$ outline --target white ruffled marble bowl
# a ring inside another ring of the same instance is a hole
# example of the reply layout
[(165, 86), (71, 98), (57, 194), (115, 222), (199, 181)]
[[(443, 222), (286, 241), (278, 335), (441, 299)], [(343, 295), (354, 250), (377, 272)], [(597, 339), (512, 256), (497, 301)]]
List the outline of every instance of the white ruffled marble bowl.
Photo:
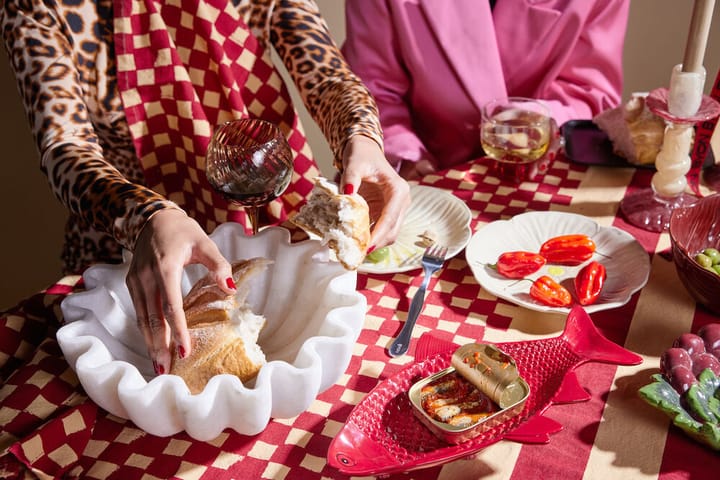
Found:
[[(336, 382), (348, 366), (354, 345), (361, 331), (366, 311), (366, 298), (356, 290), (357, 273), (346, 271), (339, 263), (329, 260), (328, 249), (315, 240), (291, 244), (289, 232), (279, 227), (266, 228), (253, 238), (245, 236), (241, 227), (235, 224), (223, 224), (210, 236), (229, 260), (261, 256), (275, 260), (273, 264), (254, 280), (247, 298), (254, 312), (265, 316), (267, 322), (258, 340), (269, 362), (261, 369), (253, 385), (244, 386), (236, 376), (220, 375), (213, 377), (201, 393), (192, 396), (181, 378), (174, 375), (155, 376), (141, 333), (137, 330), (134, 309), (124, 280), (130, 264), (93, 266), (84, 273), (85, 291), (71, 295), (61, 303), (66, 325), (59, 330), (57, 336), (61, 349), (91, 400), (114, 415), (131, 420), (140, 428), (153, 435), (168, 436), (184, 431), (197, 440), (213, 440), (227, 427), (248, 436), (264, 430), (271, 418), (291, 418), (305, 411), (318, 395)], [(203, 266), (193, 265), (186, 268), (183, 280), (183, 295), (206, 271)]]

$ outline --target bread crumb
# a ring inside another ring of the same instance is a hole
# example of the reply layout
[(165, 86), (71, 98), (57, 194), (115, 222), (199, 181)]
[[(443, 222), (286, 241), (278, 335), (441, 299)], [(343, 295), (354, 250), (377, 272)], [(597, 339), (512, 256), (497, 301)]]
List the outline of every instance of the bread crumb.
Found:
[(419, 235), (419, 239), (418, 245), (424, 248), (427, 248), (437, 243), (438, 237), (437, 233), (431, 229), (427, 229), (423, 233)]

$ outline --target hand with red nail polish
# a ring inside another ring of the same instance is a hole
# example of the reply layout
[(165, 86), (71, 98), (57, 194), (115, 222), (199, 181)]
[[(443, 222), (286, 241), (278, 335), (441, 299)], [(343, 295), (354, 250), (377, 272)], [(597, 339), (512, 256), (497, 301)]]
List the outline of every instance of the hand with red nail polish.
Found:
[(434, 162), (428, 159), (423, 158), (416, 162), (404, 160), (401, 161), (399, 175), (408, 180), (417, 180), (425, 176), (436, 172), (437, 168)]
[(342, 191), (347, 194), (351, 194), (355, 191), (366, 200), (370, 209), (370, 221), (373, 226), (371, 244), (378, 248), (385, 246), (395, 241), (399, 232), (400, 227), (411, 202), (408, 184), (393, 168), (385, 157), (380, 146), (372, 139), (363, 135), (354, 135), (346, 144), (343, 155)]
[(179, 354), (190, 355), (191, 344), (183, 308), (183, 298), (181, 290), (181, 282), (184, 266), (191, 264), (202, 264), (213, 274), (218, 287), (230, 295), (235, 292), (235, 286), (230, 265), (213, 242), (194, 220), (178, 209), (166, 209), (158, 212), (149, 219), (138, 236), (126, 281), (136, 312), (138, 326), (142, 333), (151, 359), (158, 375), (171, 370), (171, 343), (175, 344)]

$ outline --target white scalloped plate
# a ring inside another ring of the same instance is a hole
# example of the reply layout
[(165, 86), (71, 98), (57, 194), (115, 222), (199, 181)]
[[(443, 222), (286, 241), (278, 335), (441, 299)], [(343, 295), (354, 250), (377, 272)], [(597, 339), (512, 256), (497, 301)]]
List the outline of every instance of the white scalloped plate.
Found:
[(560, 212), (529, 212), (515, 216), (511, 219), (492, 222), (479, 229), (471, 238), (466, 249), (466, 258), (479, 284), (489, 292), (508, 301), (533, 310), (568, 314), (570, 307), (552, 307), (539, 303), (529, 296), (531, 281), (542, 275), (549, 275), (574, 294), (573, 279), (586, 263), (578, 266), (568, 266), (546, 265), (537, 272), (527, 277), (530, 281), (506, 278), (487, 266), (495, 263), (503, 252), (520, 250), (538, 252), (542, 243), (553, 237), (566, 234), (586, 234), (596, 242), (596, 253), (591, 260), (597, 260), (606, 267), (607, 277), (600, 296), (595, 303), (584, 307), (588, 313), (619, 307), (627, 303), (633, 294), (645, 286), (649, 277), (650, 267), (649, 255), (631, 234), (614, 227), (602, 227), (590, 218), (576, 214)]
[(359, 266), (359, 271), (367, 273), (398, 273), (421, 268), (421, 258), (425, 249), (422, 245), (420, 236), (428, 230), (436, 234), (438, 243), (448, 247), (447, 259), (457, 255), (467, 244), (471, 235), (470, 222), (472, 218), (472, 213), (465, 203), (448, 191), (428, 186), (411, 185), (412, 203), (407, 213), (396, 241), (388, 247), (389, 251), (386, 258), (376, 263), (366, 261)]
[[(112, 414), (131, 420), (139, 427), (153, 435), (168, 436), (184, 430), (193, 438), (207, 441), (215, 438), (226, 428), (231, 428), (242, 434), (253, 435), (262, 432), (271, 418), (291, 418), (305, 411), (318, 395), (337, 381), (345, 371), (365, 318), (366, 298), (356, 290), (357, 273), (346, 271), (339, 263), (329, 261), (327, 249), (314, 239), (290, 245), (289, 231), (276, 227), (264, 229), (257, 236), (247, 237), (239, 225), (227, 223), (217, 228), (211, 237), (229, 260), (261, 256), (275, 260), (274, 264), (256, 278), (250, 288), (248, 300), (254, 312), (265, 316), (266, 324), (258, 341), (269, 361), (261, 369), (253, 384), (243, 385), (237, 377), (225, 374), (213, 377), (201, 393), (192, 396), (181, 378), (174, 375), (155, 376), (142, 336), (137, 328), (134, 311), (124, 280), (130, 264), (93, 266), (83, 275), (86, 291), (70, 295), (61, 305), (66, 323), (57, 333), (57, 339), (64, 354), (90, 398)], [(191, 265), (186, 268), (182, 286), (184, 294), (207, 271), (200, 265)]]

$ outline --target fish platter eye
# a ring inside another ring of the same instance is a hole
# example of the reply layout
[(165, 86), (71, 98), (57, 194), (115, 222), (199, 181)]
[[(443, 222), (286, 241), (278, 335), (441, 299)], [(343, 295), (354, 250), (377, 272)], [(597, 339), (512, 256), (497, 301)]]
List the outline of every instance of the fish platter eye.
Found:
[(452, 366), (414, 383), (408, 393), (416, 417), (439, 438), (451, 444), (459, 444), (475, 437), (520, 413), (529, 394), (529, 387), (524, 380), (518, 378), (513, 387), (522, 391), (514, 403), (502, 406), (464, 377)]

